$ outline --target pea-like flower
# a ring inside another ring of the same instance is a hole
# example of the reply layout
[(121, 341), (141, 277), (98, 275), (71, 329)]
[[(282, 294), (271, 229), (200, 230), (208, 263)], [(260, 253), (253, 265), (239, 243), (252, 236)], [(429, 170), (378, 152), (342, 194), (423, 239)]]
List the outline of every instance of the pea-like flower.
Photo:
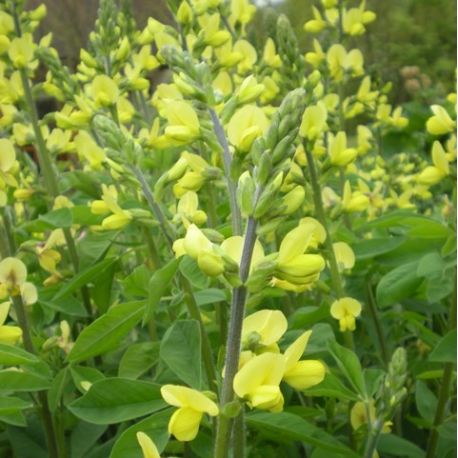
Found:
[(361, 313), (362, 307), (360, 302), (352, 298), (348, 297), (344, 297), (335, 301), (331, 306), (330, 312), (332, 317), (339, 320), (340, 332), (350, 331), (354, 331), (356, 328), (356, 319)]
[(277, 266), (275, 270), (275, 277), (273, 278), (272, 285), (287, 290), (298, 292), (308, 289), (318, 278), (320, 273), (325, 268), (325, 262), (322, 256), (318, 254), (306, 254), (305, 252), (311, 244), (316, 228), (314, 225), (306, 224), (301, 224), (288, 233), (281, 243), (277, 260)]
[(419, 174), (418, 179), (419, 184), (429, 185), (430, 186), (438, 183), (451, 172), (449, 170), (449, 165), (446, 154), (443, 147), (439, 141), (434, 141), (432, 149), (432, 156), (433, 166), (428, 166)]
[(285, 371), (284, 373), (283, 380), (292, 387), (299, 391), (309, 388), (320, 383), (325, 378), (325, 366), (321, 361), (315, 360), (300, 360), (305, 350), (310, 337), (312, 333), (312, 330), (305, 332), (290, 345), (286, 350), (284, 354), (286, 361)]
[(269, 125), (269, 122), (262, 109), (254, 105), (246, 105), (236, 111), (230, 120), (227, 129), (228, 136), (230, 143), (243, 153), (247, 153), (250, 149), (254, 140), (265, 133)]
[(244, 319), (242, 330), (242, 347), (254, 350), (258, 349), (279, 352), (277, 343), (286, 331), (288, 326), (286, 318), (282, 312), (278, 310), (272, 310), (264, 309), (251, 314)]
[(320, 102), (316, 105), (308, 106), (305, 110), (302, 118), (302, 122), (300, 128), (300, 135), (305, 138), (309, 140), (314, 140), (327, 130), (327, 111), (326, 107), (323, 102)]
[(446, 110), (442, 106), (438, 105), (432, 105), (431, 109), (434, 115), (428, 119), (426, 125), (427, 131), (431, 134), (437, 136), (447, 134), (452, 132), (455, 128), (456, 123), (452, 119)]
[(234, 378), (233, 385), (234, 390), (238, 397), (247, 401), (249, 407), (276, 412), (281, 411), (284, 403), (284, 399), (279, 386), (285, 370), (286, 362), (284, 355), (268, 352), (253, 357), (238, 371)]
[(200, 126), (197, 114), (190, 104), (181, 100), (172, 100), (164, 107), (163, 114), (169, 123), (165, 129), (165, 136), (176, 145), (186, 144), (198, 138), (200, 134)]
[(356, 158), (357, 154), (357, 150), (354, 148), (347, 148), (347, 141), (346, 132), (340, 131), (334, 136), (330, 134), (329, 143), (329, 150), (330, 160), (333, 165), (342, 167), (346, 166), (352, 162)]
[(176, 439), (183, 442), (192, 441), (197, 435), (203, 415), (217, 416), (219, 412), (218, 406), (210, 399), (201, 392), (184, 386), (174, 385), (164, 385), (161, 389), (161, 395), (168, 404), (179, 408), (173, 414), (169, 422), (168, 429), (170, 434), (174, 435)]
[(355, 263), (355, 256), (354, 252), (350, 246), (345, 242), (334, 242), (333, 245), (333, 249), (337, 264), (340, 272), (341, 271), (352, 269)]

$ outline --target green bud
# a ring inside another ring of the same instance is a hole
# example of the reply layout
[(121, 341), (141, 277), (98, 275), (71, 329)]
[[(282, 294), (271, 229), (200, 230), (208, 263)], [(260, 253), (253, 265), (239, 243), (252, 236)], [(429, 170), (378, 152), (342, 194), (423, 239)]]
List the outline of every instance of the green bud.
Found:
[(254, 199), (254, 195), (256, 186), (254, 181), (248, 171), (245, 171), (240, 177), (238, 182), (237, 193), (237, 198), (239, 206), (243, 215), (246, 216), (251, 216), (253, 212)]
[(289, 147), (294, 140), (296, 136), (296, 135), (293, 136), (289, 135), (285, 137), (277, 144), (277, 145), (273, 151), (272, 154), (272, 162), (275, 164), (286, 158), (286, 153), (289, 149)]
[(239, 400), (235, 400), (222, 407), (221, 410), (221, 415), (225, 416), (227, 418), (233, 418), (237, 417), (240, 413), (242, 408), (242, 405)]
[(272, 157), (270, 151), (265, 151), (262, 155), (260, 159), (258, 168), (256, 174), (256, 178), (258, 182), (262, 185), (266, 183), (271, 173), (272, 167)]
[(278, 135), (279, 135), (278, 131), (280, 122), (280, 120), (279, 116), (274, 116), (270, 126), (265, 137), (265, 147), (268, 149), (273, 149), (275, 146), (278, 140)]

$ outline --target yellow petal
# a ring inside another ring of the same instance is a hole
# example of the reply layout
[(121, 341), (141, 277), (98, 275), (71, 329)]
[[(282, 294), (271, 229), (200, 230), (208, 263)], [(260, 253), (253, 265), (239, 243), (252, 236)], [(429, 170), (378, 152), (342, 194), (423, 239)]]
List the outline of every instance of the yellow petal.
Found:
[(339, 267), (339, 270), (350, 269), (354, 266), (355, 262), (355, 255), (352, 249), (347, 243), (343, 242), (337, 242), (333, 244), (333, 248), (337, 263)]
[(183, 386), (169, 384), (161, 387), (161, 395), (168, 404), (178, 407), (189, 407), (196, 411), (207, 413), (212, 416), (218, 415), (218, 407), (215, 403), (202, 393), (196, 390)]
[(16, 159), (16, 155), (13, 143), (8, 139), (4, 138), (0, 138), (0, 171), (4, 172), (8, 172), (14, 164)]
[(137, 440), (142, 450), (143, 458), (160, 458), (159, 452), (156, 446), (152, 440), (148, 435), (141, 431), (138, 431), (136, 435)]
[(0, 343), (13, 344), (14, 344), (20, 339), (22, 335), (22, 331), (21, 328), (14, 326), (0, 326)]
[(242, 341), (247, 338), (252, 333), (257, 333), (260, 335), (261, 339), (259, 343), (266, 346), (270, 345), (278, 341), (283, 335), (286, 332), (288, 324), (285, 316), (280, 310), (260, 310), (246, 317), (243, 322), (242, 333)]
[(234, 379), (233, 386), (235, 392), (241, 399), (253, 392), (262, 385), (279, 385), (284, 373), (285, 367), (285, 359), (283, 355), (271, 353), (264, 353), (250, 359), (237, 373)]
[(203, 413), (188, 407), (183, 407), (174, 412), (169, 422), (168, 429), (169, 433), (175, 436), (177, 440), (184, 442), (191, 441), (197, 436)]
[(303, 390), (318, 384), (324, 380), (325, 374), (325, 368), (324, 364), (317, 360), (303, 360), (305, 361), (300, 361), (287, 372), (284, 377), (285, 382), (297, 390)]
[(313, 232), (310, 226), (303, 225), (299, 225), (288, 233), (282, 240), (279, 251), (278, 262), (282, 264), (286, 263), (305, 252), (313, 236)]
[(287, 349), (284, 354), (286, 359), (286, 372), (292, 369), (300, 359), (304, 352), (312, 332), (311, 330), (305, 332), (290, 345)]
[(4, 283), (9, 287), (19, 286), (23, 284), (26, 280), (27, 276), (27, 271), (26, 267), (23, 262), (16, 258), (11, 257), (7, 257), (0, 262), (0, 283)]

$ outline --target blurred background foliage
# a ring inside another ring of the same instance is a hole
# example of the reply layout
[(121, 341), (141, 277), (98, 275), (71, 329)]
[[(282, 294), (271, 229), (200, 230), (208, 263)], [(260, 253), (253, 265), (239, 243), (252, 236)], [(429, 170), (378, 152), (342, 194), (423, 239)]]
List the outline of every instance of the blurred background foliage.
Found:
[[(367, 7), (377, 13), (377, 21), (368, 27), (368, 33), (362, 37), (357, 38), (349, 45), (361, 47), (365, 56), (366, 67), (375, 78), (393, 82), (392, 100), (396, 103), (403, 103), (420, 97), (423, 102), (429, 102), (455, 89), (456, 47), (456, 2), (452, 0), (367, 0)], [(52, 30), (54, 37), (54, 43), (60, 52), (65, 62), (72, 68), (76, 65), (81, 47), (85, 46), (88, 34), (92, 30), (96, 15), (98, 0), (43, 0), (48, 8), (48, 16), (41, 26), (42, 35)], [(309, 48), (313, 36), (303, 33), (303, 23), (312, 16), (311, 8), (318, 0), (257, 0), (260, 7), (252, 32), (256, 41), (262, 43), (271, 28), (269, 9), (273, 8), (277, 13), (285, 13), (290, 19), (297, 32), (303, 50)], [(166, 0), (126, 0), (131, 5), (140, 26), (144, 26), (148, 17), (153, 16), (161, 21), (170, 23), (172, 19), (166, 7)], [(32, 8), (41, 3), (41, 0), (32, 0), (28, 2)]]

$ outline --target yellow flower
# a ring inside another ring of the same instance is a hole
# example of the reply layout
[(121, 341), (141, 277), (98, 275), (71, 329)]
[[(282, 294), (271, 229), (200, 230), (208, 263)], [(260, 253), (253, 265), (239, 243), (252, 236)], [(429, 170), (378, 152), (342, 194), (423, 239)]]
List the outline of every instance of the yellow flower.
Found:
[(192, 22), (193, 17), (193, 13), (192, 9), (187, 1), (183, 1), (177, 11), (176, 17), (178, 22), (181, 24), (188, 24)]
[(230, 143), (243, 153), (247, 153), (250, 149), (254, 140), (258, 137), (264, 134), (269, 126), (269, 122), (262, 109), (254, 105), (246, 105), (235, 112), (229, 122), (227, 129), (228, 136)]
[(14, 38), (11, 42), (8, 50), (8, 54), (10, 59), (12, 63), (15, 68), (25, 68), (33, 59), (36, 46), (33, 42), (32, 34), (26, 32), (22, 37), (18, 38)]
[(0, 343), (9, 344), (15, 344), (20, 339), (22, 335), (22, 331), (20, 327), (7, 325), (4, 324), (7, 318), (10, 307), (10, 302), (4, 302), (0, 304)]
[[(352, 427), (356, 432), (360, 427), (369, 423), (373, 424), (375, 422), (377, 413), (375, 407), (375, 402), (372, 398), (368, 403), (361, 401), (356, 402), (352, 408), (350, 414), (350, 420)], [(391, 430), (392, 421), (386, 421), (383, 426), (382, 433), (389, 433)]]
[(324, 269), (325, 265), (323, 257), (317, 254), (305, 254), (305, 252), (312, 242), (316, 229), (314, 225), (306, 224), (301, 224), (286, 235), (281, 243), (277, 260), (277, 265), (273, 285), (288, 290), (299, 292), (307, 289), (318, 279), (320, 272)]
[(161, 395), (168, 404), (179, 408), (173, 414), (169, 422), (168, 429), (170, 434), (173, 434), (177, 440), (184, 442), (193, 440), (197, 435), (202, 418), (205, 412), (211, 416), (217, 416), (219, 412), (218, 406), (204, 394), (196, 390), (187, 387), (175, 385), (164, 385), (161, 389)]
[(249, 0), (231, 0), (231, 4), (230, 11), (231, 13), (229, 19), (232, 25), (233, 24), (239, 23), (243, 25), (249, 23), (254, 15), (256, 11), (256, 7), (251, 4)]
[(326, 122), (327, 118), (327, 111), (325, 106), (321, 101), (316, 105), (308, 106), (305, 110), (303, 115), (299, 133), (303, 137), (309, 140), (313, 140), (320, 136), (328, 127)]
[(314, 19), (307, 21), (304, 25), (304, 29), (306, 32), (313, 33), (318, 33), (322, 31), (326, 26), (326, 22), (322, 17), (320, 12), (316, 7), (312, 6), (312, 10)]
[(27, 274), (27, 270), (25, 264), (21, 260), (12, 257), (8, 257), (3, 259), (0, 263), (0, 285), (5, 288), (8, 294), (12, 296), (19, 295), (21, 286), (26, 282)]
[(286, 318), (282, 312), (278, 310), (271, 310), (265, 309), (256, 312), (248, 316), (243, 320), (242, 335), (242, 346), (245, 348), (260, 347), (270, 347), (278, 352), (278, 348), (276, 344), (287, 330), (288, 324)]
[(165, 129), (165, 134), (167, 138), (179, 144), (187, 143), (199, 137), (200, 133), (200, 126), (197, 114), (190, 104), (184, 101), (178, 100), (171, 100), (164, 106), (163, 115), (169, 123)]
[(319, 66), (324, 60), (326, 56), (318, 40), (314, 38), (313, 43), (314, 50), (315, 51), (306, 53), (305, 58), (305, 60), (315, 68)]
[(363, 155), (367, 153), (372, 148), (371, 142), (373, 138), (372, 131), (367, 127), (360, 124), (357, 128), (357, 145), (358, 143), (357, 151), (359, 155)]
[(212, 85), (214, 89), (220, 92), (225, 97), (232, 94), (233, 88), (232, 80), (229, 74), (225, 71), (221, 71), (213, 81)]
[(361, 304), (356, 300), (350, 297), (346, 297), (335, 301), (331, 306), (330, 312), (332, 317), (339, 320), (340, 332), (353, 331), (356, 329), (356, 325), (355, 318), (359, 316), (361, 312), (362, 308)]
[(224, 44), (231, 38), (230, 33), (226, 30), (219, 30), (220, 22), (220, 17), (219, 13), (215, 13), (211, 15), (206, 14), (199, 17), (198, 21), (199, 21), (200, 28), (204, 38), (204, 43), (210, 46), (214, 47), (218, 47)]
[(0, 35), (7, 35), (14, 30), (14, 21), (12, 16), (4, 11), (0, 11)]
[(109, 76), (105, 75), (97, 75), (92, 82), (89, 90), (92, 97), (98, 106), (110, 106), (115, 105), (117, 101), (119, 96), (119, 90), (116, 82), (112, 80)]
[(16, 159), (16, 154), (14, 146), (12, 142), (8, 139), (4, 138), (0, 138), (0, 177), (2, 177), (2, 173), (9, 172), (15, 163)]
[(333, 245), (333, 249), (340, 272), (341, 271), (353, 268), (355, 261), (355, 255), (351, 247), (347, 243), (343, 242), (334, 242)]
[(207, 215), (203, 211), (198, 209), (199, 202), (197, 193), (193, 191), (187, 191), (180, 199), (177, 206), (177, 214), (182, 220), (185, 226), (191, 222), (198, 226), (204, 224), (207, 219)]
[(269, 67), (274, 68), (279, 68), (282, 63), (280, 56), (276, 52), (275, 42), (269, 37), (266, 41), (264, 48), (263, 55), (263, 60)]
[(293, 213), (300, 208), (305, 198), (305, 190), (303, 186), (295, 186), (292, 190), (282, 197), (280, 207), (285, 207), (281, 212), (282, 215), (289, 215)]
[(286, 362), (284, 355), (273, 353), (263, 353), (252, 358), (238, 371), (234, 378), (233, 385), (234, 390), (238, 397), (247, 401), (249, 407), (276, 412), (283, 410), (284, 399), (279, 387), (281, 381), (285, 370)]
[(339, 131), (335, 136), (331, 135), (329, 137), (329, 152), (330, 160), (333, 165), (342, 167), (347, 165), (355, 159), (357, 155), (357, 150), (354, 148), (347, 148), (347, 139), (345, 131)]
[(324, 364), (317, 360), (300, 360), (304, 352), (312, 332), (313, 331), (306, 331), (288, 347), (284, 354), (286, 361), (285, 372), (283, 378), (283, 380), (296, 390), (300, 391), (309, 388), (322, 382), (325, 376), (325, 368)]
[(433, 166), (428, 166), (422, 171), (418, 177), (418, 182), (422, 184), (431, 186), (440, 182), (443, 178), (449, 174), (449, 165), (446, 154), (443, 147), (439, 141), (434, 141), (432, 149), (432, 154)]
[(265, 86), (263, 84), (259, 84), (254, 76), (251, 75), (244, 79), (238, 89), (236, 94), (239, 104), (249, 103), (257, 99), (260, 94), (265, 90)]
[(350, 181), (346, 181), (344, 187), (344, 192), (342, 202), (343, 209), (347, 212), (361, 212), (367, 209), (370, 204), (370, 200), (366, 195), (359, 191), (352, 192)]
[(253, 67), (257, 60), (257, 54), (255, 48), (248, 41), (244, 40), (238, 40), (234, 45), (233, 52), (241, 54), (241, 58), (238, 62), (238, 66), (237, 69), (240, 74), (244, 74), (250, 71), (252, 71)]
[(429, 133), (437, 136), (447, 134), (452, 132), (455, 128), (456, 123), (452, 119), (446, 110), (442, 106), (438, 105), (432, 105), (431, 109), (434, 115), (427, 120), (426, 128)]
[(159, 452), (156, 446), (152, 440), (148, 435), (141, 431), (138, 431), (136, 435), (137, 440), (141, 448), (143, 454), (143, 458), (160, 458)]
[(74, 140), (75, 147), (77, 152), (80, 157), (88, 162), (90, 167), (95, 170), (100, 169), (102, 164), (105, 160), (106, 156), (104, 150), (100, 147), (99, 147), (95, 141), (87, 131), (81, 130), (77, 135)]

